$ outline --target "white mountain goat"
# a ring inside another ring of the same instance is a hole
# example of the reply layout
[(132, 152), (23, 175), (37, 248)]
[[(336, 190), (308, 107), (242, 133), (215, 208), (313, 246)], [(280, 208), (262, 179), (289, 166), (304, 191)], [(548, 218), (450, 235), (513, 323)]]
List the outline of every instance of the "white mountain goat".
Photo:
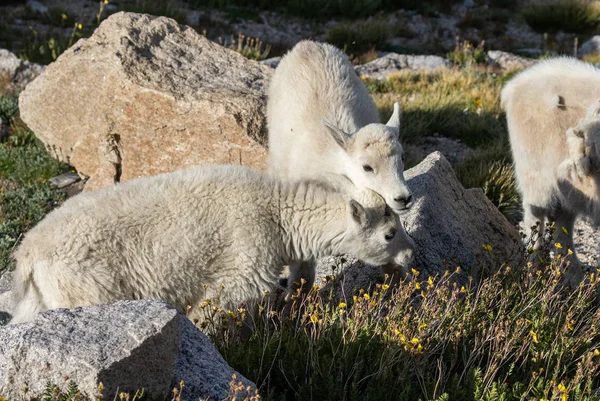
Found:
[[(393, 210), (398, 212), (411, 206), (412, 196), (403, 176), (404, 166), (404, 152), (399, 140), (400, 118), (399, 104), (395, 103), (393, 115), (386, 125), (380, 123), (378, 111), (366, 88), (357, 75), (346, 55), (334, 46), (306, 40), (300, 42), (282, 58), (270, 82), (267, 109), (269, 140), (268, 169), (271, 174), (291, 180), (307, 178), (326, 180), (336, 179), (334, 175), (346, 176), (356, 187), (371, 189), (382, 195)], [(311, 286), (314, 279), (314, 266), (306, 265), (298, 270), (307, 281), (307, 287)], [(397, 273), (394, 269), (385, 268), (384, 273)], [(289, 277), (293, 282), (299, 277)], [(402, 229), (402, 235), (410, 239)]]
[[(596, 108), (600, 92), (600, 72), (591, 65), (571, 58), (564, 57), (543, 61), (520, 73), (506, 84), (501, 93), (501, 103), (506, 112), (517, 182), (523, 198), (524, 226), (530, 240), (533, 227), (540, 221), (542, 230), (546, 222), (556, 222), (554, 240), (563, 246), (557, 251), (566, 255), (571, 267), (568, 272), (568, 279), (574, 284), (582, 278), (582, 269), (575, 254), (572, 233), (575, 219), (579, 215), (590, 216), (598, 221), (597, 205), (598, 187), (594, 179), (574, 179), (573, 170), (583, 175), (590, 173), (589, 160), (581, 157), (582, 150), (581, 132), (588, 132), (592, 126), (579, 120), (594, 115), (587, 111)], [(579, 125), (578, 135), (573, 129)], [(538, 238), (536, 249), (541, 245)]]
[(200, 304), (206, 299), (218, 300), (225, 307), (258, 297), (275, 284), (284, 264), (347, 253), (377, 265), (393, 262), (402, 263), (412, 257), (412, 247), (403, 238), (398, 217), (388, 207), (382, 197), (372, 191), (363, 191), (360, 202), (322, 183), (305, 181), (286, 183), (247, 168), (230, 166), (213, 166), (143, 178), (74, 197), (52, 212), (27, 234), (15, 254), (17, 262), (14, 278), (18, 303), (12, 323), (29, 320), (38, 312), (49, 309), (107, 303), (125, 299), (161, 299), (184, 311), (191, 305), (189, 317), (202, 319)]

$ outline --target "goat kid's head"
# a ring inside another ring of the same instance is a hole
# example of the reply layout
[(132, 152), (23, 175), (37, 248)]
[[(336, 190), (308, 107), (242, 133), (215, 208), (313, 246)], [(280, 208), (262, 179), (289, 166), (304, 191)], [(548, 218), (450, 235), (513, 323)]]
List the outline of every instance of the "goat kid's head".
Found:
[(412, 195), (404, 178), (404, 151), (399, 141), (400, 121), (400, 109), (399, 104), (395, 102), (393, 114), (387, 124), (374, 123), (365, 126), (353, 133), (347, 133), (327, 121), (322, 121), (335, 141), (344, 151), (347, 158), (345, 175), (358, 187), (370, 189), (380, 193), (395, 212), (407, 209), (412, 205)]
[(348, 215), (350, 231), (347, 237), (348, 253), (373, 265), (381, 265), (392, 263), (407, 267), (414, 259), (415, 244), (402, 225), (397, 214), (392, 211), (381, 195), (371, 190), (365, 189), (348, 201)]

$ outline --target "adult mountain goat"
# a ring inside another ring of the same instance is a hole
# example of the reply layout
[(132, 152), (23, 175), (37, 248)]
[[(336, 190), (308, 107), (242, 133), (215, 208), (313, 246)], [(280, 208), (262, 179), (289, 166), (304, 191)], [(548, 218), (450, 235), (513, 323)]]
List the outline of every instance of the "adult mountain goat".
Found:
[(398, 218), (379, 195), (371, 191), (363, 191), (358, 201), (321, 183), (307, 182), (284, 183), (248, 168), (229, 166), (213, 166), (143, 178), (74, 197), (52, 212), (26, 235), (16, 254), (17, 265), (14, 278), (18, 303), (12, 323), (30, 320), (36, 313), (49, 309), (106, 303), (124, 299), (158, 299), (166, 301), (182, 311), (191, 306), (190, 317), (202, 319), (199, 304), (206, 299), (217, 299), (225, 307), (257, 297), (275, 284), (284, 264), (332, 255), (349, 253), (376, 265), (391, 262), (402, 263), (412, 256), (412, 248), (403, 238)]
[[(344, 53), (332, 45), (303, 40), (282, 58), (270, 82), (267, 109), (269, 138), (268, 169), (271, 174), (292, 180), (308, 178), (326, 180), (336, 180), (335, 175), (347, 177), (356, 187), (371, 189), (382, 195), (394, 211), (404, 210), (411, 205), (412, 196), (403, 176), (404, 164), (404, 151), (399, 141), (400, 113), (398, 104), (394, 104), (394, 112), (387, 124), (381, 124), (376, 106)], [(311, 286), (314, 279), (314, 266), (306, 265), (298, 270), (307, 281), (307, 287)], [(289, 279), (293, 281), (298, 278), (293, 275)]]
[[(558, 250), (570, 260), (569, 280), (574, 284), (582, 278), (582, 269), (575, 255), (572, 233), (575, 219), (580, 215), (588, 216), (598, 221), (598, 187), (594, 179), (583, 177), (594, 173), (590, 166), (590, 158), (584, 158), (584, 132), (588, 143), (593, 142), (593, 124), (588, 124), (595, 115), (588, 110), (594, 110), (600, 97), (600, 72), (591, 65), (571, 58), (557, 58), (541, 62), (519, 74), (507, 83), (501, 94), (502, 105), (506, 112), (517, 182), (523, 198), (524, 226), (530, 240), (533, 228), (539, 221), (543, 230), (545, 222), (555, 222), (557, 227), (553, 238), (563, 246)], [(535, 245), (539, 248), (540, 240)], [(592, 154), (592, 164), (595, 158)]]

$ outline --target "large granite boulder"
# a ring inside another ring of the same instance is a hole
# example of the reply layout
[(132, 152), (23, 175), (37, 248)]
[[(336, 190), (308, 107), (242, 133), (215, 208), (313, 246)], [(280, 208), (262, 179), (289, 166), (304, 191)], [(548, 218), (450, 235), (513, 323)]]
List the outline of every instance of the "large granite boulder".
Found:
[(95, 189), (120, 181), (206, 164), (242, 164), (258, 168), (263, 167), (266, 153), (265, 89), (271, 69), (210, 41), (189, 27), (179, 25), (170, 18), (119, 12), (107, 18), (90, 38), (80, 40), (45, 69), (44, 73), (28, 86), (19, 99), (21, 118), (58, 158), (72, 164), (80, 174), (90, 177), (85, 190)]
[[(420, 163), (404, 173), (414, 198), (414, 205), (400, 217), (407, 231), (416, 243), (415, 260), (411, 266), (422, 273), (419, 278), (426, 278), (431, 275), (440, 275), (447, 271), (455, 271), (457, 266), (461, 267), (462, 280), (466, 280), (468, 275), (481, 269), (494, 269), (500, 267), (502, 263), (515, 263), (523, 253), (519, 233), (487, 198), (481, 189), (464, 189), (458, 180), (450, 164), (440, 152), (433, 152)], [(374, 282), (383, 281), (379, 268), (363, 264), (351, 257), (337, 257), (320, 260), (317, 269), (317, 283), (328, 276), (344, 272), (342, 288), (347, 295), (354, 288), (368, 289)]]
[(229, 393), (232, 376), (255, 392), (255, 386), (229, 366), (207, 338), (184, 316), (168, 305), (157, 301), (122, 301), (115, 304), (71, 309), (59, 309), (40, 314), (31, 322), (0, 327), (0, 395), (8, 399), (22, 399), (23, 389), (27, 387), (27, 399), (42, 393), (49, 382), (63, 388), (70, 380), (78, 385), (80, 390), (94, 400), (101, 384), (103, 399), (113, 399), (118, 392), (134, 392), (143, 388), (150, 399), (163, 399), (184, 380), (182, 400), (193, 400), (204, 399), (217, 400), (226, 399)]

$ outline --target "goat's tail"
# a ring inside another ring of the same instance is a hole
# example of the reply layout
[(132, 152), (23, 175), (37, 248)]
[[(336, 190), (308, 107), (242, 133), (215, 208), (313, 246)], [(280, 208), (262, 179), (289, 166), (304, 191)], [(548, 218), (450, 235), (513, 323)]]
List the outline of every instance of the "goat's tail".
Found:
[(34, 280), (34, 263), (31, 257), (25, 252), (20, 253), (18, 250), (16, 256), (17, 262), (17, 266), (14, 272), (13, 277), (14, 288), (13, 293), (15, 305), (14, 312), (10, 324), (25, 322), (33, 319), (40, 312), (47, 310), (38, 287)]

